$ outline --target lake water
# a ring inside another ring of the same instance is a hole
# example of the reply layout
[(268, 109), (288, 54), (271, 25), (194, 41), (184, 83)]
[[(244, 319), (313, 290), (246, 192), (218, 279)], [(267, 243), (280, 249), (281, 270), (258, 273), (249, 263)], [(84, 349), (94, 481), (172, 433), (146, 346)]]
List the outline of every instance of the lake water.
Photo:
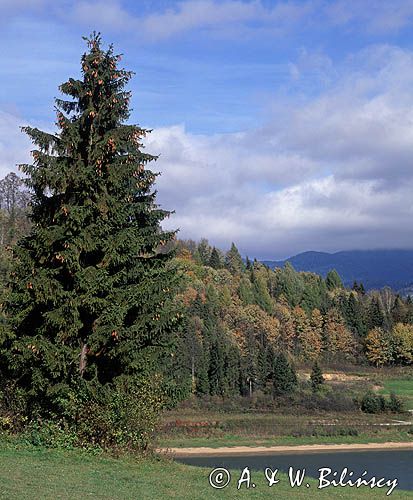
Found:
[[(205, 467), (212, 469), (219, 467), (223, 467), (230, 470), (241, 471), (247, 466), (251, 471), (251, 477), (253, 477), (253, 471), (264, 471), (267, 467), (273, 470), (278, 469), (288, 474), (289, 467), (296, 469), (306, 469), (306, 475), (318, 479), (320, 468), (331, 468), (332, 472), (337, 471), (339, 477), (344, 467), (354, 472), (353, 478), (358, 478), (363, 472), (367, 470), (366, 480), (373, 476), (390, 480), (397, 478), (399, 483), (396, 489), (413, 490), (413, 450), (402, 450), (380, 451), (373, 451), (310, 453), (284, 453), (268, 455), (219, 457), (219, 456), (176, 458), (177, 461), (190, 465)], [(382, 491), (385, 498), (386, 487)], [(239, 480), (239, 474), (235, 480)]]

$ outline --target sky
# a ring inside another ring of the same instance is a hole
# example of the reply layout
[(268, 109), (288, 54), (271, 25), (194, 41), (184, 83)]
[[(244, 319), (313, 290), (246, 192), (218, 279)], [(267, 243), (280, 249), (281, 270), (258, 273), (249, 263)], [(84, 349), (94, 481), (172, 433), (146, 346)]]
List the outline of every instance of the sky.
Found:
[(58, 86), (70, 77), (80, 77), (80, 56), (86, 49), (83, 36), (99, 30), (105, 43), (114, 43), (115, 51), (124, 54), (122, 65), (136, 73), (128, 87), (133, 93), (131, 122), (153, 130), (146, 141), (146, 151), (160, 156), (152, 169), (161, 173), (156, 182), (157, 200), (163, 208), (176, 211), (164, 227), (179, 229), (179, 238), (198, 240), (203, 237), (225, 251), (234, 241), (242, 254), (261, 259), (282, 259), (307, 250), (332, 252), (352, 249), (413, 248), (413, 18), (413, 0), (319, 0), (287, 1), (265, 0), (0, 0), (0, 178), (17, 169), (16, 164), (28, 161), (31, 144), (19, 128), (26, 123), (51, 132), (55, 126), (54, 97), (59, 97)]

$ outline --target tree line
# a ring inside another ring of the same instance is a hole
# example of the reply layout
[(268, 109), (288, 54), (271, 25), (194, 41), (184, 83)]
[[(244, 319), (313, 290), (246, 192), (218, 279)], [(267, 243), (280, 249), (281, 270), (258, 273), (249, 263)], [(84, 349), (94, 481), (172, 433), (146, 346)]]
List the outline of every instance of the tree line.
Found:
[(362, 283), (355, 282), (351, 288), (345, 288), (337, 272), (332, 269), (325, 278), (309, 272), (296, 272), (288, 262), (284, 268), (271, 269), (255, 260), (243, 260), (235, 244), (225, 253), (210, 245), (204, 238), (198, 243), (190, 240), (177, 242), (177, 255), (173, 263), (184, 276), (184, 285), (177, 297), (185, 311), (184, 327), (177, 337), (178, 346), (174, 367), (186, 391), (199, 395), (248, 395), (258, 390), (276, 393), (283, 391), (278, 370), (286, 372), (287, 387), (294, 385), (288, 373), (298, 364), (303, 365), (341, 363), (384, 365), (389, 364), (410, 364), (413, 360), (413, 304), (410, 297), (404, 298), (387, 288), (381, 290), (366, 292)]

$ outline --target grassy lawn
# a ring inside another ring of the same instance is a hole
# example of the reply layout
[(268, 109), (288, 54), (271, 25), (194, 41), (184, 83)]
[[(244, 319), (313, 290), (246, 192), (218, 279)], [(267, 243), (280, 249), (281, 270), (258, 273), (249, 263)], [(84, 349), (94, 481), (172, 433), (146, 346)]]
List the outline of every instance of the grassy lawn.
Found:
[(396, 420), (405, 420), (411, 417), (407, 414), (396, 415), (390, 414), (369, 415), (358, 412), (349, 413), (327, 412), (309, 415), (280, 414), (256, 412), (252, 414), (240, 413), (221, 413), (205, 410), (183, 410), (168, 412), (163, 419), (163, 426), (159, 431), (156, 445), (160, 447), (190, 447), (207, 446), (211, 447), (230, 446), (255, 446), (318, 444), (326, 444), (413, 441), (413, 425), (404, 426), (382, 425), (392, 423)]
[(388, 379), (383, 382), (383, 388), (379, 392), (384, 395), (389, 395), (392, 391), (404, 399), (406, 403), (406, 409), (410, 409), (413, 410), (413, 378), (409, 379)]
[[(386, 489), (327, 488), (323, 490), (317, 490), (317, 483), (313, 480), (309, 480), (310, 488), (291, 488), (285, 475), (279, 477), (280, 483), (269, 489), (263, 474), (257, 472), (253, 474), (253, 480), (256, 484), (256, 488), (237, 490), (236, 481), (240, 475), (240, 471), (234, 471), (233, 480), (225, 490), (214, 490), (208, 483), (209, 470), (187, 466), (164, 459), (138, 459), (131, 457), (113, 458), (101, 455), (97, 456), (75, 451), (63, 451), (39, 449), (28, 447), (13, 448), (9, 446), (0, 448), (0, 497), (9, 500), (42, 499), (75, 499), (79, 498), (104, 499), (126, 499), (159, 500), (168, 498), (179, 499), (216, 499), (255, 498), (259, 499), (275, 497), (284, 499), (335, 498), (351, 499), (368, 498), (386, 498)], [(396, 489), (390, 498), (413, 498), (413, 492), (401, 492)]]
[(229, 434), (219, 437), (187, 437), (183, 436), (179, 437), (162, 439), (156, 444), (160, 447), (168, 448), (202, 447), (209, 447), (213, 448), (237, 446), (283, 446), (281, 445), (292, 446), (318, 444), (351, 444), (356, 443), (360, 444), (373, 443), (396, 442), (411, 442), (413, 439), (413, 434), (409, 433), (406, 429), (399, 429), (391, 428), (386, 432), (380, 432), (376, 434), (367, 432), (356, 436), (306, 436), (302, 437), (284, 436), (269, 438), (262, 438), (234, 435)]

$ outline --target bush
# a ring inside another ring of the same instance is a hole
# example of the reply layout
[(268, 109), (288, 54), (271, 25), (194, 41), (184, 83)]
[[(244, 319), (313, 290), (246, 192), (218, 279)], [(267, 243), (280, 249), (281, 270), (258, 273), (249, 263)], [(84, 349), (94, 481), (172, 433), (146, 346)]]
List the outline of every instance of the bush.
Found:
[(160, 379), (153, 377), (149, 380), (143, 380), (130, 377), (119, 377), (114, 383), (103, 385), (89, 381), (79, 380), (71, 386), (61, 384), (48, 391), (48, 397), (53, 403), (48, 411), (32, 411), (30, 415), (24, 405), (25, 398), (17, 393), (14, 398), (3, 390), (0, 401), (0, 428), (11, 433), (20, 432), (25, 440), (36, 446), (67, 448), (81, 447), (88, 449), (94, 448), (107, 449), (132, 449), (138, 451), (146, 450), (157, 423), (158, 417), (166, 399)]
[(363, 412), (368, 413), (375, 414), (383, 412), (386, 410), (386, 404), (385, 399), (382, 395), (378, 395), (371, 391), (368, 391), (362, 398), (360, 407)]
[(368, 391), (363, 397), (360, 403), (360, 407), (363, 412), (368, 413), (380, 413), (388, 411), (394, 413), (399, 413), (403, 411), (404, 407), (403, 400), (393, 393), (392, 392), (388, 401), (381, 395), (376, 394), (372, 391)]
[(394, 393), (390, 393), (390, 398), (387, 404), (388, 410), (391, 412), (396, 413), (400, 413), (404, 411), (404, 401)]
[(83, 446), (96, 445), (104, 449), (111, 448), (122, 448), (138, 450), (146, 450), (157, 423), (159, 414), (164, 402), (163, 395), (156, 380), (146, 381), (119, 380), (110, 387), (101, 388), (98, 393), (89, 398), (81, 404), (74, 423), (79, 444)]
[(51, 448), (74, 449), (77, 445), (77, 438), (76, 433), (68, 428), (64, 421), (56, 422), (48, 420), (37, 420), (29, 423), (24, 430), (22, 434), (22, 438), (29, 443), (35, 446), (39, 446)]

